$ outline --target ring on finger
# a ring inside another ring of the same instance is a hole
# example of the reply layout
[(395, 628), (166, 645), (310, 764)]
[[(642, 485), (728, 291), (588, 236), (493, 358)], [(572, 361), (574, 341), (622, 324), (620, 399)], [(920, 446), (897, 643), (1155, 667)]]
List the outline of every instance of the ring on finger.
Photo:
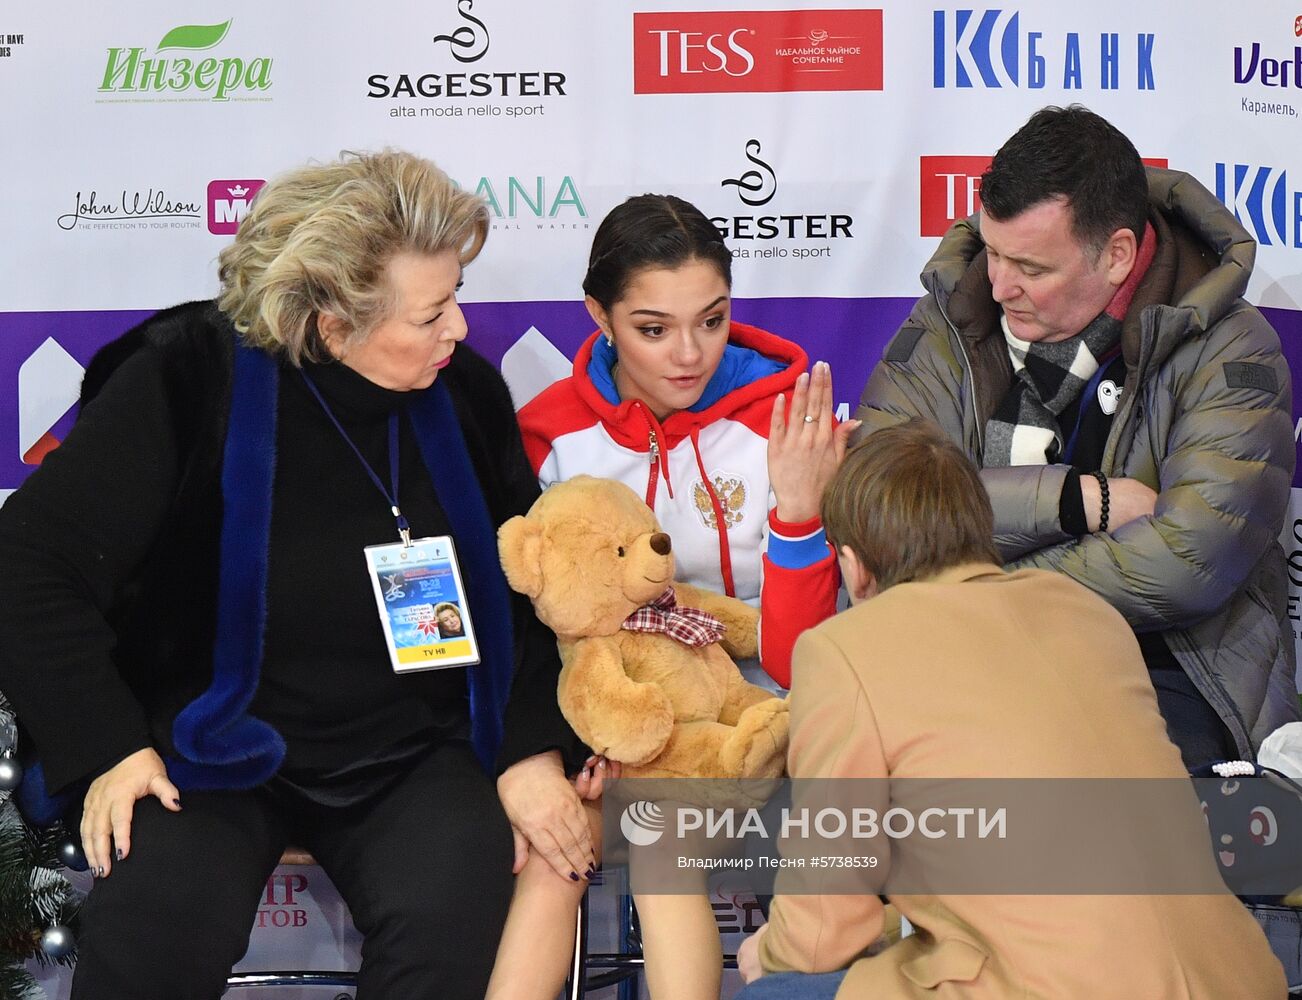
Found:
[(803, 418), (804, 423), (811, 423), (815, 422), (816, 418), (812, 415), (806, 414)]

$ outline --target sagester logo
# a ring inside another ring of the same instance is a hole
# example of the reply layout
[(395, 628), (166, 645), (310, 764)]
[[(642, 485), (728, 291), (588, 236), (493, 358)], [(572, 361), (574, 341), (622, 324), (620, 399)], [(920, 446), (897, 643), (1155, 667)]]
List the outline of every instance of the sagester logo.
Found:
[[(109, 48), (102, 81), (98, 89), (101, 94), (130, 95), (97, 98), (97, 103), (143, 103), (187, 101), (268, 101), (272, 98), (259, 94), (271, 87), (272, 58), (266, 57), (215, 57), (193, 58), (189, 55), (165, 57), (160, 52), (178, 50), (196, 53), (213, 49), (226, 39), (233, 21), (229, 19), (212, 25), (182, 25), (167, 31), (156, 46), (154, 56), (144, 56), (144, 47)], [(174, 96), (180, 93), (194, 96)]]
[(442, 42), (448, 42), (453, 58), (462, 63), (476, 62), (487, 53), (490, 42), (489, 33), (485, 24), (471, 13), (475, 0), (458, 0), (457, 7), (459, 13), (469, 24), (460, 26), (449, 34), (436, 35), (433, 40), (436, 44)]
[(1120, 33), (1104, 31), (1070, 31), (1057, 38), (1040, 31), (1021, 31), (1021, 12), (1011, 9), (933, 11), (933, 87), (1041, 89), (1060, 86), (1064, 90), (1095, 88), (1105, 91), (1124, 89), (1155, 91), (1154, 63), (1155, 33), (1141, 32), (1123, 39)]
[[(846, 214), (832, 213), (822, 214), (784, 213), (780, 214), (715, 216), (710, 219), (725, 240), (742, 241), (763, 241), (764, 245), (754, 248), (733, 246), (731, 253), (735, 259), (829, 258), (832, 252), (830, 247), (784, 246), (775, 241), (827, 241), (852, 237), (853, 216)], [(734, 189), (742, 204), (749, 207), (767, 206), (775, 197), (779, 186), (776, 170), (760, 156), (763, 149), (760, 139), (752, 138), (745, 142), (744, 155), (753, 168), (743, 171), (739, 176), (720, 180), (720, 187)]]
[[(390, 101), (408, 99), (418, 104), (388, 104), (385, 114), (391, 118), (542, 118), (547, 110), (545, 100), (526, 103), (501, 104), (474, 99), (511, 98), (557, 98), (566, 96), (566, 74), (558, 71), (482, 71), (471, 72), (375, 73), (368, 76), (367, 98)], [(445, 49), (458, 64), (479, 63), (489, 52), (490, 36), (487, 24), (472, 13), (475, 0), (457, 0), (456, 8), (463, 22), (449, 32), (434, 35), (432, 41), (440, 53)]]
[(745, 151), (746, 158), (760, 169), (746, 171), (736, 179), (726, 179), (721, 182), (722, 186), (736, 186), (739, 198), (746, 204), (752, 206), (761, 206), (772, 200), (777, 190), (777, 179), (772, 167), (759, 157), (761, 145), (758, 139), (751, 139), (746, 142)]

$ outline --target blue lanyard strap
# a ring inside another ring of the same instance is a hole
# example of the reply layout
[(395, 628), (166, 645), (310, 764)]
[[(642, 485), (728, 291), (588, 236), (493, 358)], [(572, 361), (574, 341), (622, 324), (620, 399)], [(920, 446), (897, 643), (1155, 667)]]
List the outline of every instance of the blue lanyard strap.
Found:
[(335, 427), (354, 453), (374, 484), (388, 502), (395, 518), (399, 534), (405, 548), (411, 545), (410, 527), (397, 502), (399, 483), (399, 426), (397, 412), (391, 413), (388, 422), (388, 445), (390, 476), (392, 491), (387, 490), (382, 481), (345, 430), (319, 390), (306, 372), (300, 368), (300, 373), (305, 383)]

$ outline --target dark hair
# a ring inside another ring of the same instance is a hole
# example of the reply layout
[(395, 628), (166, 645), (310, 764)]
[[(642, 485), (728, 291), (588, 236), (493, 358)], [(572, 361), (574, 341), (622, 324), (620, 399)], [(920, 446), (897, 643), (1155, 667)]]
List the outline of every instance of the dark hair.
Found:
[(694, 205), (673, 195), (646, 194), (629, 198), (607, 214), (595, 233), (583, 286), (584, 292), (608, 310), (620, 299), (634, 273), (646, 267), (675, 268), (693, 259), (714, 263), (727, 285), (731, 287), (731, 255), (714, 224)]
[(1148, 188), (1144, 165), (1132, 142), (1108, 121), (1077, 103), (1066, 108), (1051, 106), (1041, 109), (999, 149), (981, 182), (982, 209), (995, 220), (1006, 221), (1047, 200), (1065, 195), (1071, 212), (1073, 237), (1096, 257), (1117, 229), (1130, 228), (1141, 243), (1148, 215)]
[(875, 579), (880, 589), (933, 575), (947, 568), (969, 562), (1000, 562), (993, 541), (993, 516), (989, 499), (975, 466), (932, 422), (915, 419), (873, 432), (847, 456), (821, 500), (821, 516), (828, 539), (836, 549), (846, 544)]

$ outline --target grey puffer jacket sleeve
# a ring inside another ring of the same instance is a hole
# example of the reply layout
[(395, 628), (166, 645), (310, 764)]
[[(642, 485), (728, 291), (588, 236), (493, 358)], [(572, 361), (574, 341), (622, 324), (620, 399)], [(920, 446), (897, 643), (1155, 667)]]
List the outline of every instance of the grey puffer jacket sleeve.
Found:
[[(1014, 565), (1055, 569), (1082, 582), (1105, 598), (1139, 631), (1189, 627), (1217, 610), (1248, 581), (1261, 559), (1274, 549), (1287, 503), (1295, 462), (1291, 417), (1291, 381), (1275, 332), (1254, 308), (1245, 305), (1226, 315), (1203, 335), (1185, 338), (1158, 373), (1139, 388), (1143, 423), (1130, 429), (1131, 445), (1124, 455), (1119, 448), (1111, 474), (1140, 479), (1158, 491), (1155, 513), (1103, 533), (1029, 553)], [(1196, 322), (1190, 311), (1154, 306), (1157, 322), (1169, 325)], [(1251, 365), (1252, 378), (1243, 378), (1241, 364)], [(1139, 424), (1133, 407), (1129, 409), (1132, 424)]]
[[(956, 341), (933, 296), (926, 296), (916, 304), (912, 314), (890, 343), (866, 385), (856, 417), (863, 422), (856, 440), (877, 430), (918, 417), (937, 423), (948, 438), (963, 445), (969, 457), (980, 467), (980, 442), (974, 422), (974, 408)], [(983, 469), (980, 474), (991, 500), (995, 518), (995, 542), (1005, 562), (1074, 537), (1063, 531), (1059, 519), (1060, 498), (1069, 467), (1061, 465)]]

